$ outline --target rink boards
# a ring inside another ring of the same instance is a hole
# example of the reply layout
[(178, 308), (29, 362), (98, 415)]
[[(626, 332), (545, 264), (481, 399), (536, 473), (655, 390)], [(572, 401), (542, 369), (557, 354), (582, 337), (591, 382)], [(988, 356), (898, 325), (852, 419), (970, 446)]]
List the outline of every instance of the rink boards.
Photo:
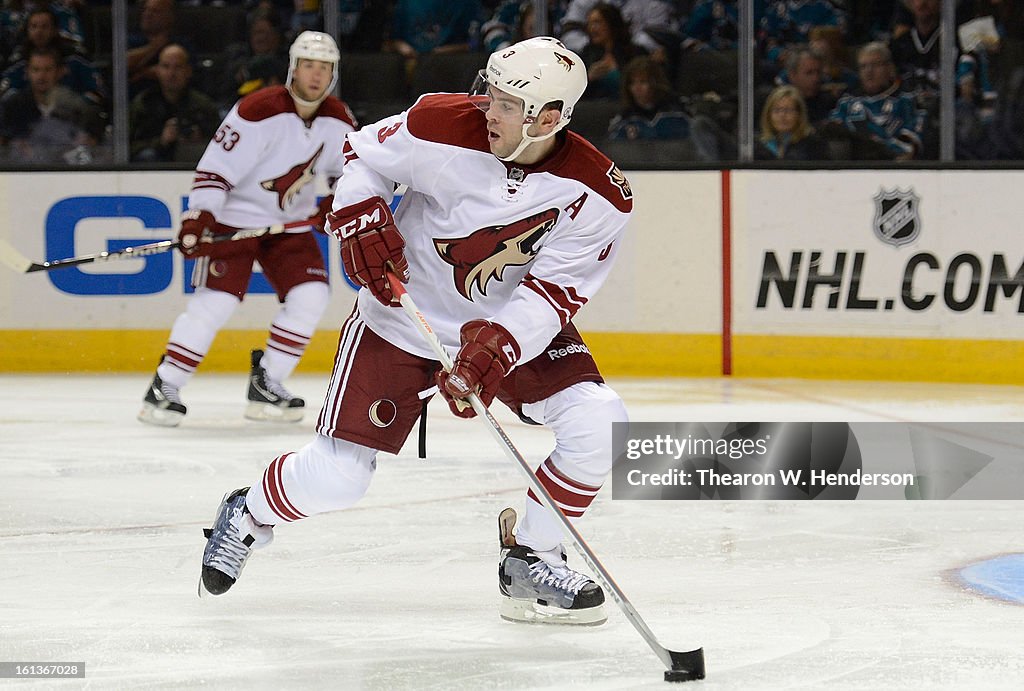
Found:
[[(609, 282), (575, 319), (605, 371), (616, 376), (756, 376), (1024, 383), (1024, 243), (1020, 230), (1019, 195), (1024, 186), (1023, 171), (710, 171), (629, 173), (636, 211)], [(31, 372), (150, 371), (187, 296), (190, 270), (179, 254), (169, 253), (24, 276), (3, 268), (0, 278), (0, 371)], [(19, 173), (0, 176), (1, 237), (34, 261), (92, 253), (174, 237), (192, 177), (188, 172)], [(259, 347), (278, 304), (262, 277), (256, 277), (252, 292), (213, 345), (203, 371), (246, 370), (248, 348)], [(299, 370), (308, 372), (329, 371), (340, 325), (351, 307), (355, 293), (345, 281), (335, 247), (321, 236), (333, 288), (331, 304)]]

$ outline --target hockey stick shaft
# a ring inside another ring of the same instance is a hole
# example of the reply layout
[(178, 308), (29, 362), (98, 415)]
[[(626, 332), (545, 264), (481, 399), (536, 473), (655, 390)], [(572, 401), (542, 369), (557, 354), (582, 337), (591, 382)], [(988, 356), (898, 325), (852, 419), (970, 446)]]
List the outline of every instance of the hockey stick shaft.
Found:
[[(17, 271), (25, 273), (48, 271), (91, 263), (147, 256), (166, 252), (178, 248), (180, 243), (175, 240), (167, 240), (111, 251), (41, 262), (33, 262), (24, 257), (5, 241), (0, 240), (0, 259)], [(313, 228), (309, 221), (300, 221), (291, 223), (271, 225), (260, 228), (242, 229), (229, 234), (214, 235), (205, 237), (200, 242), (209, 243), (231, 242), (285, 233), (305, 232)]]
[[(531, 489), (545, 507), (557, 518), (563, 529), (586, 564), (598, 577), (625, 616), (669, 670), (680, 674), (679, 680), (704, 678), (704, 661), (702, 649), (682, 652), (670, 651), (658, 642), (657, 638), (572, 523), (567, 518), (498, 422), (483, 403), (477, 394), (471, 393), (467, 398), (479, 417), (484, 420), (492, 437), (496, 440), (510, 460), (514, 461), (525, 476)], [(453, 364), (451, 357), (403, 285), (395, 275), (389, 272), (388, 277), (394, 295), (398, 298), (403, 309), (434, 352), (446, 371), (451, 371)]]

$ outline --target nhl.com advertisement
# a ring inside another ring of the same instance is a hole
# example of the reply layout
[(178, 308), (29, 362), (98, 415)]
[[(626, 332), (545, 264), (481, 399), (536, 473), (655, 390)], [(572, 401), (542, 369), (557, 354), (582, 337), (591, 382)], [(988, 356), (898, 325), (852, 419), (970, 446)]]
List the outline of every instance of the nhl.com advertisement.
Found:
[(880, 174), (876, 171), (829, 173), (760, 174), (754, 181), (738, 177), (736, 237), (739, 265), (734, 275), (738, 288), (736, 306), (743, 326), (754, 332), (782, 325), (833, 335), (981, 338), (1018, 338), (1024, 334), (1018, 315), (1024, 314), (1024, 239), (1005, 199), (1014, 195), (1013, 182), (1023, 183), (1020, 173), (1007, 171), (998, 174), (949, 172)]

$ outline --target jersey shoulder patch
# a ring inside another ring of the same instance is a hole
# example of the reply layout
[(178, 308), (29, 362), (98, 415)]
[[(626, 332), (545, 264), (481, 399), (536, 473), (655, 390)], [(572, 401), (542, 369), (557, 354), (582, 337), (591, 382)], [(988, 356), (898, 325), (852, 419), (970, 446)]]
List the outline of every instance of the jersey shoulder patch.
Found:
[(292, 98), (284, 86), (273, 86), (261, 89), (243, 98), (238, 104), (238, 114), (242, 119), (253, 122), (264, 120), (279, 114), (296, 112)]
[(596, 192), (623, 213), (630, 213), (632, 209), (632, 192), (627, 179), (617, 165), (585, 139), (574, 132), (569, 131), (567, 135), (565, 148), (559, 157), (562, 161), (548, 170), (553, 175), (577, 180)]
[(422, 140), (490, 153), (488, 142), (485, 116), (476, 106), (471, 103), (465, 94), (428, 94), (421, 97), (407, 113), (407, 128), (411, 135)]

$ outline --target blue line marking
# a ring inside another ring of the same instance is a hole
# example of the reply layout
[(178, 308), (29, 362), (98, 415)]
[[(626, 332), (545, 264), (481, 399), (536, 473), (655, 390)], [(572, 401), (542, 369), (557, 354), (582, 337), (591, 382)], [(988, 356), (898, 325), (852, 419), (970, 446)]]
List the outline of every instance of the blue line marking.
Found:
[(959, 571), (960, 578), (967, 587), (985, 595), (1017, 604), (1024, 604), (1024, 554), (1009, 554), (978, 562), (965, 567)]

